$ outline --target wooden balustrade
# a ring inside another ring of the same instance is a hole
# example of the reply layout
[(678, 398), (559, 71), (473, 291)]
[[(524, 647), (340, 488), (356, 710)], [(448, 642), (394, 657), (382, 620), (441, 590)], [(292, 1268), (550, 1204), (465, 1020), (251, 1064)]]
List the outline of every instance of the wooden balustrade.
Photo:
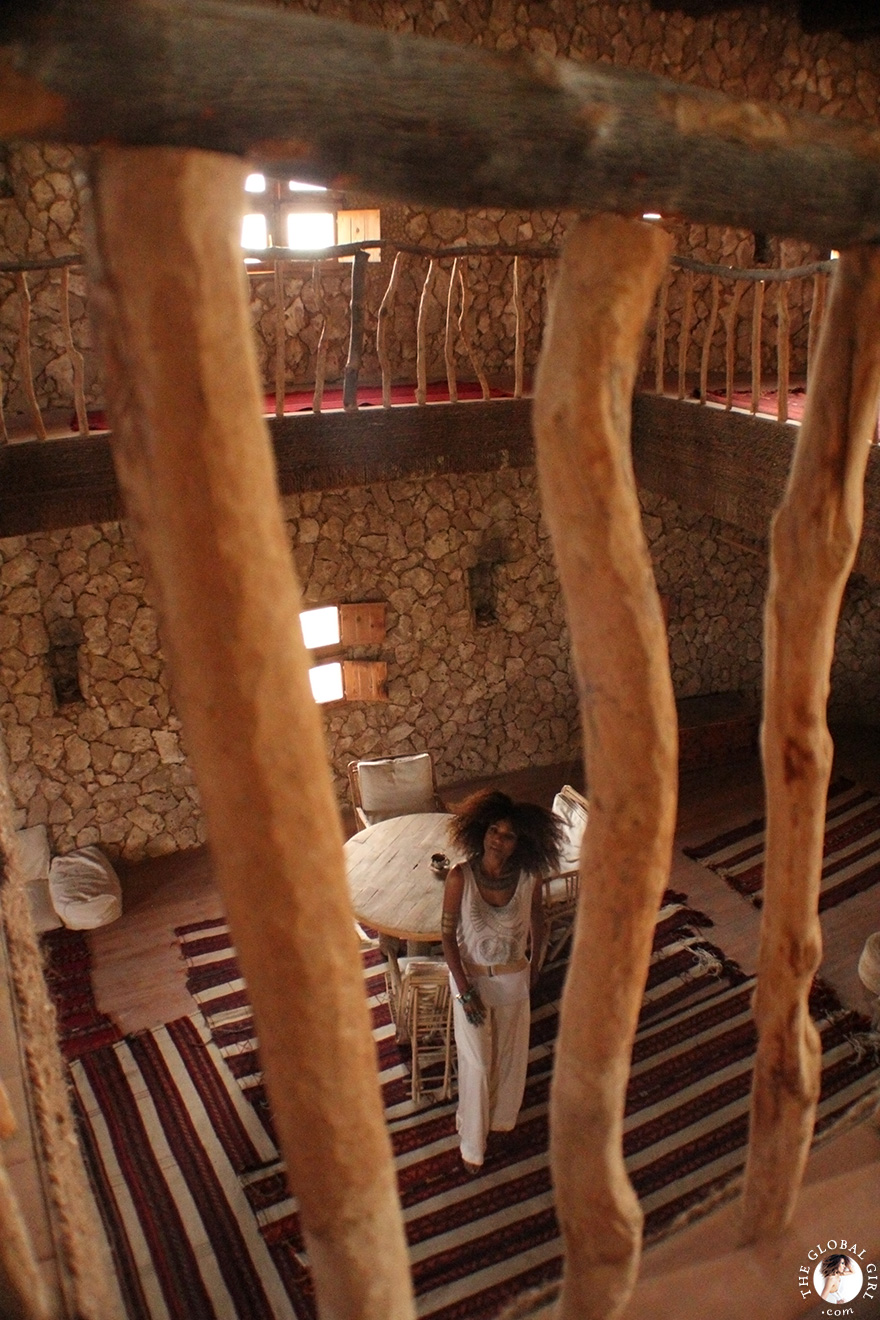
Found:
[[(264, 347), (266, 387), (277, 418), (283, 417), (287, 391), (313, 387), (312, 408), (318, 414), (324, 405), (330, 347), (341, 350), (341, 328), (334, 329), (327, 278), (339, 258), (350, 262), (348, 341), (344, 364), (334, 366), (332, 379), (342, 377), (344, 407), (350, 412), (358, 407), (358, 386), (381, 382), (383, 407), (391, 407), (392, 389), (406, 355), (399, 352), (402, 329), (416, 336), (414, 400), (424, 407), (430, 379), (443, 369), (450, 401), (457, 402), (462, 378), (478, 382), (483, 400), (492, 396), (484, 339), (475, 310), (475, 278), (481, 258), (503, 258), (510, 272), (501, 285), (515, 322), (512, 342), (495, 332), (493, 382), (519, 398), (531, 391), (530, 375), (546, 320), (549, 289), (559, 252), (554, 247), (475, 245), (431, 249), (379, 239), (307, 253), (281, 248), (254, 254), (259, 264), (246, 267), (252, 280), (268, 281), (268, 287), (251, 296), (265, 301), (269, 343)], [(809, 372), (823, 314), (830, 260), (792, 268), (738, 269), (674, 254), (660, 283), (640, 386), (664, 394), (672, 372), (674, 395), (704, 403), (723, 394), (724, 406), (731, 409), (738, 376), (752, 412), (759, 410), (765, 384), (778, 390), (776, 419), (786, 421), (792, 377), (802, 382)], [(35, 378), (35, 346), (49, 339), (68, 360), (72, 392), (65, 426), (89, 434), (84, 355), (70, 313), (69, 270), (82, 262), (75, 256), (0, 264), (0, 280), (13, 281), (8, 294), (18, 299), (18, 335), (0, 392), (0, 443), (8, 442), (8, 431), (47, 438), (45, 386)], [(290, 366), (292, 286), (306, 278), (309, 270), (313, 297), (306, 380)], [(399, 304), (401, 279), (407, 266), (421, 292), (413, 320)], [(377, 248), (392, 262), (387, 284), (374, 274), (367, 278), (367, 251)], [(28, 275), (57, 272), (59, 277), (34, 305)], [(430, 313), (434, 299), (446, 310), (437, 329)], [(14, 391), (19, 405), (14, 424), (7, 412)], [(48, 335), (43, 322), (48, 315), (57, 317)], [(506, 357), (500, 372), (497, 365), (499, 343)], [(748, 341), (744, 348), (740, 338), (745, 325)]]

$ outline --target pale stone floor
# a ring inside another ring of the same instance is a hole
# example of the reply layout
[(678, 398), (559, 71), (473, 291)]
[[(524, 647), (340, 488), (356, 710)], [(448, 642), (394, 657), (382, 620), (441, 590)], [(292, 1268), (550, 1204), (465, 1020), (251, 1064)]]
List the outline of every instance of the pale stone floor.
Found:
[[(738, 1209), (734, 1203), (645, 1254), (638, 1291), (626, 1313), (627, 1320), (653, 1316), (681, 1320), (734, 1320), (759, 1315), (780, 1320), (811, 1314), (785, 1273), (789, 1262), (812, 1241), (845, 1234), (839, 1223), (872, 1225), (880, 1259), (880, 1221), (876, 1209), (880, 1183), (880, 1132), (871, 1121), (813, 1154), (799, 1208), (796, 1233), (770, 1248), (737, 1251)], [(185, 970), (173, 932), (176, 926), (223, 912), (207, 848), (121, 868), (125, 899), (124, 914), (117, 923), (90, 934), (97, 1005), (126, 1032), (149, 1028), (196, 1009), (185, 987)], [(682, 848), (763, 814), (762, 782), (758, 758), (746, 755), (725, 766), (682, 775), (671, 887), (684, 891), (716, 923), (711, 937), (749, 973), (755, 970), (760, 914), (705, 868), (684, 857)], [(866, 935), (880, 927), (880, 897), (874, 892), (855, 900), (823, 917), (825, 952), (821, 972), (849, 1005), (865, 1007), (855, 967)], [(880, 792), (880, 738), (874, 730), (836, 730), (836, 770)], [(581, 767), (570, 763), (515, 772), (486, 781), (520, 798), (548, 804), (565, 781), (583, 788)], [(38, 1217), (39, 1179), (23, 1159), (16, 1180), (26, 1218)], [(445, 800), (452, 806), (477, 785), (440, 786)], [(750, 1305), (743, 1284), (760, 1303)], [(353, 825), (345, 812), (343, 824), (349, 834)]]

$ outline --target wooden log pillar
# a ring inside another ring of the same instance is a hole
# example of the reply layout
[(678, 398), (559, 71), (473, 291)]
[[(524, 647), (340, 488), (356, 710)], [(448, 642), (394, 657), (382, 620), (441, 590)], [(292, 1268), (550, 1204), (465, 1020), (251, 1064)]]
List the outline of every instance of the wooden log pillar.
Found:
[(762, 743), (767, 805), (766, 863), (757, 989), (754, 1004), (759, 1039), (752, 1093), (750, 1138), (743, 1201), (743, 1239), (750, 1242), (782, 1232), (791, 1220), (811, 1140), (820, 1083), (821, 1046), (808, 1009), (808, 993), (822, 953), (818, 910), (827, 790), (833, 751), (826, 715), (835, 632), (843, 591), (855, 557), (862, 526), (864, 475), (877, 424), (880, 372), (880, 249), (861, 247), (842, 254), (822, 328), (787, 487), (772, 524), (769, 587), (765, 618), (765, 671)]
[(551, 1160), (557, 1212), (565, 1244), (565, 1270), (557, 1320), (604, 1320), (619, 1313), (634, 1284), (640, 1255), (642, 1215), (625, 1169), (622, 1151), (623, 1116), (630, 1055), (647, 973), (657, 910), (669, 873), (677, 791), (677, 726), (663, 615), (642, 526), (630, 451), (631, 402), (643, 331), (670, 252), (671, 236), (653, 225), (608, 215), (577, 224), (567, 241), (537, 375), (534, 414), (539, 480), (566, 603), (579, 691), (591, 809), (581, 857), (581, 909), (590, 919), (577, 922), (562, 1006), (551, 1100)]
[(35, 433), (38, 440), (47, 440), (47, 434), (35, 392), (30, 344), (31, 304), (31, 296), (25, 271), (19, 271), (16, 275), (16, 282), (19, 298), (19, 358), (23, 390), (30, 409)]
[(312, 698), (298, 615), (301, 603), (279, 499), (244, 291), (236, 222), (245, 168), (233, 158), (172, 149), (107, 149), (98, 153), (93, 171), (94, 249), (91, 256), (119, 483), (158, 611), (177, 704), (203, 803), (217, 878), (251, 999), (273, 1113), (293, 1194), (297, 1196), (321, 1320), (413, 1320), (407, 1255), (344, 868), (342, 839), (319, 713)]

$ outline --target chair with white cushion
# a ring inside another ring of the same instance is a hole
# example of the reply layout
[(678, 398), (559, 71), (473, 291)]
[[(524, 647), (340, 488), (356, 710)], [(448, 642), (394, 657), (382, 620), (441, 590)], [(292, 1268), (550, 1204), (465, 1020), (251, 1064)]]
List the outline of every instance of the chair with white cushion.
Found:
[(427, 812), (443, 812), (445, 808), (437, 793), (433, 761), (430, 753), (425, 752), (376, 759), (351, 761), (347, 767), (352, 803), (359, 829), (393, 817)]
[(563, 823), (564, 831), (558, 872), (543, 880), (542, 896), (546, 928), (542, 962), (557, 957), (572, 934), (579, 892), (579, 865), (581, 844), (588, 820), (588, 801), (570, 785), (565, 785), (555, 797), (552, 810)]

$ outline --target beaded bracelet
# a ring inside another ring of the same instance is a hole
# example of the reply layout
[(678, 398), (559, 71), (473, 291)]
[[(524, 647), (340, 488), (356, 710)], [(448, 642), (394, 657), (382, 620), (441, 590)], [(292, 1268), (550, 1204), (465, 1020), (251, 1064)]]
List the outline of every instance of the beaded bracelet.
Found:
[(464, 1006), (471, 1002), (475, 995), (475, 988), (470, 985), (466, 991), (455, 996), (456, 1000)]

